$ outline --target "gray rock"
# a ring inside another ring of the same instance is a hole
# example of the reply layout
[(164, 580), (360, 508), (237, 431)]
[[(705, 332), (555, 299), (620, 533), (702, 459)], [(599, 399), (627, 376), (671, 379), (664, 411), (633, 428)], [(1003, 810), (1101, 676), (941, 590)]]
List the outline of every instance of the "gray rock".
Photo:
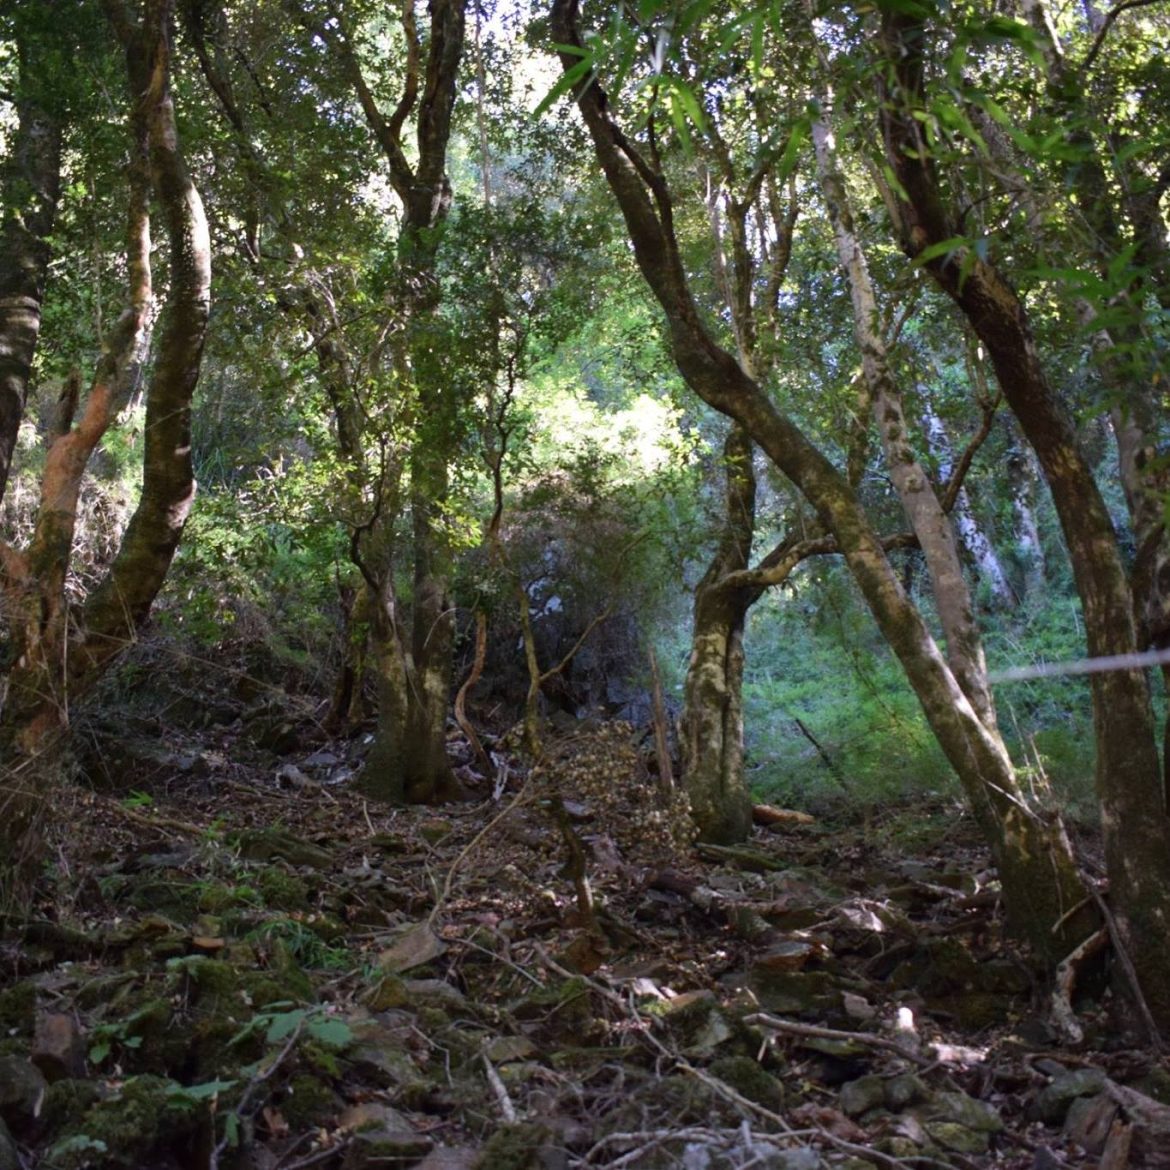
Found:
[(47, 1088), (46, 1078), (38, 1068), (30, 1062), (14, 1055), (1, 1055), (0, 1060), (0, 1119), (18, 1127), (35, 1119), (39, 1114)]
[(895, 1112), (901, 1111), (911, 1105), (927, 1100), (929, 1096), (929, 1089), (915, 1073), (903, 1073), (889, 1079), (884, 1085), (885, 1103), (888, 1109)]
[(990, 1105), (959, 1092), (941, 1092), (932, 1099), (930, 1115), (933, 1119), (953, 1122), (973, 1131), (986, 1134), (997, 1133), (1004, 1129), (1004, 1123), (998, 1112)]
[(872, 1109), (883, 1105), (885, 1101), (885, 1085), (883, 1079), (874, 1073), (846, 1083), (840, 1088), (840, 1105), (843, 1112), (849, 1117), (857, 1117)]
[(987, 1152), (989, 1148), (989, 1134), (970, 1129), (953, 1121), (928, 1122), (925, 1127), (926, 1131), (935, 1142), (946, 1149), (963, 1154), (978, 1154)]
[(1050, 1125), (1059, 1125), (1063, 1123), (1073, 1101), (1080, 1097), (1094, 1096), (1104, 1091), (1107, 1085), (1107, 1077), (1101, 1069), (1085, 1068), (1057, 1076), (1051, 1083), (1042, 1090), (1037, 1099), (1036, 1108), (1039, 1119)]

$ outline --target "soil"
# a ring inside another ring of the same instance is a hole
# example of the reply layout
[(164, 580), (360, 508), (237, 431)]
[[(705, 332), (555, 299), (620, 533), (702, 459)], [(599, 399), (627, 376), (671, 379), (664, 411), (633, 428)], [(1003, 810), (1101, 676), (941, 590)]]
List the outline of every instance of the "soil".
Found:
[(225, 697), (192, 703), (184, 718), (172, 698), (91, 723), (79, 780), (53, 793), (58, 824), (50, 864), (31, 904), (5, 915), (0, 949), (0, 1169), (398, 1167), (428, 1170), (682, 1167), (691, 1170), (933, 1167), (1026, 1169), (1170, 1166), (1170, 1068), (1148, 1037), (1123, 1038), (1105, 953), (1074, 967), (1062, 1002), (1004, 934), (995, 876), (963, 807), (946, 799), (830, 823), (784, 810), (759, 810), (753, 839), (735, 850), (697, 846), (646, 762), (649, 742), (624, 724), (564, 726), (536, 770), (489, 736), (494, 775), (481, 775), (454, 732), (450, 749), (469, 799), (443, 808), (384, 808), (364, 799), (357, 782), (369, 731), (325, 740), (306, 708)]

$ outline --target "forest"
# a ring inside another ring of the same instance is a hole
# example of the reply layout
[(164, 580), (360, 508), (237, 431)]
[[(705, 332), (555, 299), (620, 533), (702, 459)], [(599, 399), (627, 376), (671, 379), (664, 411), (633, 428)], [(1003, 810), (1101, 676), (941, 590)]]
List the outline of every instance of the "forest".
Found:
[(1170, 1167), (1170, 424), (1170, 9), (1158, 0), (732, 0), (427, 0), (0, 0), (0, 1170), (283, 1170), (396, 1166), (432, 1170), (903, 1170)]

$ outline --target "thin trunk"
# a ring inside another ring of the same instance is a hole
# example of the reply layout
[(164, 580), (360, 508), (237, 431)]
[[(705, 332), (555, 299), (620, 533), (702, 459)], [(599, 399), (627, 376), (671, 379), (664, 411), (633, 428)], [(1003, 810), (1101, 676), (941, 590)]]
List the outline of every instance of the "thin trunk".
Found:
[[(910, 443), (908, 424), (889, 363), (885, 342), (875, 328), (879, 313), (866, 258), (855, 230), (845, 182), (837, 161), (829, 123), (822, 118), (813, 122), (812, 131), (822, 188), (835, 237), (839, 264), (846, 275), (852, 300), (855, 339), (862, 356), (863, 371), (886, 463), (900, 500), (925, 557), (939, 617), (946, 640), (948, 661), (962, 690), (989, 731), (994, 731), (996, 720), (981, 640), (952, 525)], [(828, 110), (828, 102), (822, 99), (822, 110)]]
[(683, 779), (701, 839), (717, 843), (731, 843), (745, 839), (751, 826), (751, 800), (744, 773), (743, 714), (744, 629), (747, 609), (760, 593), (723, 586), (727, 573), (745, 570), (749, 566), (754, 527), (756, 481), (752, 465), (753, 445), (744, 428), (734, 424), (724, 444), (724, 528), (717, 551), (696, 590), (693, 612), (692, 648), (684, 688), (684, 707), (679, 731)]
[[(1137, 649), (1133, 604), (1112, 523), (1065, 408), (1047, 380), (1035, 346), (1026, 308), (995, 266), (960, 249), (957, 255), (940, 254), (921, 263), (963, 312), (990, 355), (1003, 392), (1040, 462), (1059, 516), (1083, 608), (1089, 654), (1093, 656), (1126, 655)], [(1144, 672), (1130, 668), (1092, 675), (1095, 726), (1098, 749), (1097, 782), (1113, 901), (1122, 943), (1136, 963), (1142, 990), (1160, 1025), (1170, 1025), (1170, 987), (1163, 975), (1170, 942), (1170, 844), (1151, 705)], [(925, 30), (918, 18), (887, 9), (883, 14), (881, 42), (889, 70), (881, 117), (887, 159), (901, 186), (899, 217), (904, 250), (915, 259), (930, 247), (956, 238), (955, 221), (942, 201), (928, 147), (915, 114), (927, 108), (923, 94)]]
[(1025, 598), (1038, 596), (1045, 588), (1046, 578), (1043, 550), (1035, 508), (1035, 496), (1038, 478), (1035, 453), (1025, 444), (1012, 446), (1007, 459), (1008, 486), (1011, 499), (1012, 525), (1012, 541), (1021, 575), (1021, 596)]
[[(1083, 899), (1083, 885), (1067, 864), (1067, 846), (1050, 839), (1047, 825), (1010, 796), (1013, 772), (997, 738), (987, 732), (947, 666), (921, 618), (901, 588), (880, 541), (871, 530), (850, 486), (837, 470), (704, 328), (687, 282), (674, 234), (672, 196), (662, 176), (644, 159), (616, 125), (598, 81), (589, 78), (575, 94), (605, 176), (621, 208), (640, 269), (666, 314), (675, 363), (690, 387), (711, 406), (735, 419), (813, 505), (824, 528), (832, 533), (883, 634), (901, 662), (943, 750), (962, 779), (976, 792), (975, 813), (995, 851), (1003, 827), (1014, 847), (996, 853), (1011, 923), (1047, 958), (1063, 953), (1084, 925), (1070, 920), (1066, 913)], [(562, 52), (562, 67), (568, 71), (581, 57), (576, 0), (556, 0), (551, 14), (554, 39), (577, 50)]]
[[(45, 284), (51, 249), (50, 244), (60, 192), (62, 132), (58, 117), (36, 96), (21, 96), (17, 102), (17, 123), (2, 174), (3, 221), (0, 225), (0, 500), (4, 496), (27, 396), (31, 367), (40, 331)], [(47, 79), (28, 74), (39, 72), (40, 58), (29, 46), (19, 49), (20, 88), (43, 86)]]
[[(955, 497), (955, 502), (951, 514), (957, 538), (974, 566), (980, 581), (986, 586), (987, 594), (993, 606), (998, 609), (1012, 609), (1018, 603), (998, 554), (974, 514), (966, 488), (960, 488)], [(945, 425), (932, 407), (928, 406), (925, 413), (925, 430), (927, 441), (937, 460), (940, 480), (949, 482), (956, 469), (954, 453)]]

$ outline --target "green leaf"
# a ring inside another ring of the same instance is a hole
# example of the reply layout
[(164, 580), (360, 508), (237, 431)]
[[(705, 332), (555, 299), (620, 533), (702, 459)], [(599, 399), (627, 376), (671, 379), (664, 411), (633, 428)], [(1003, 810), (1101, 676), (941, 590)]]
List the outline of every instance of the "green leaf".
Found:
[(169, 1095), (174, 1099), (198, 1102), (208, 1100), (235, 1086), (236, 1080), (214, 1080), (190, 1086), (175, 1085), (169, 1091)]
[(535, 116), (540, 117), (545, 113), (563, 96), (571, 91), (588, 75), (593, 71), (596, 58), (593, 52), (584, 50), (578, 46), (555, 46), (558, 50), (582, 54), (582, 59), (566, 70), (535, 110)]
[(110, 1053), (111, 1049), (110, 1041), (104, 1039), (95, 1043), (90, 1047), (88, 1055), (89, 1062), (96, 1065), (102, 1063)]
[(306, 1027), (307, 1034), (315, 1040), (330, 1047), (341, 1049), (353, 1042), (353, 1031), (344, 1020), (334, 1017), (319, 1017), (310, 1020)]
[(270, 1020), (266, 1034), (266, 1041), (271, 1044), (279, 1043), (285, 1040), (297, 1030), (304, 1022), (307, 1012), (303, 1009), (285, 1012), (273, 1016)]
[(950, 256), (959, 250), (968, 246), (970, 242), (967, 237), (955, 236), (928, 246), (920, 251), (915, 259), (923, 264), (941, 256)]

